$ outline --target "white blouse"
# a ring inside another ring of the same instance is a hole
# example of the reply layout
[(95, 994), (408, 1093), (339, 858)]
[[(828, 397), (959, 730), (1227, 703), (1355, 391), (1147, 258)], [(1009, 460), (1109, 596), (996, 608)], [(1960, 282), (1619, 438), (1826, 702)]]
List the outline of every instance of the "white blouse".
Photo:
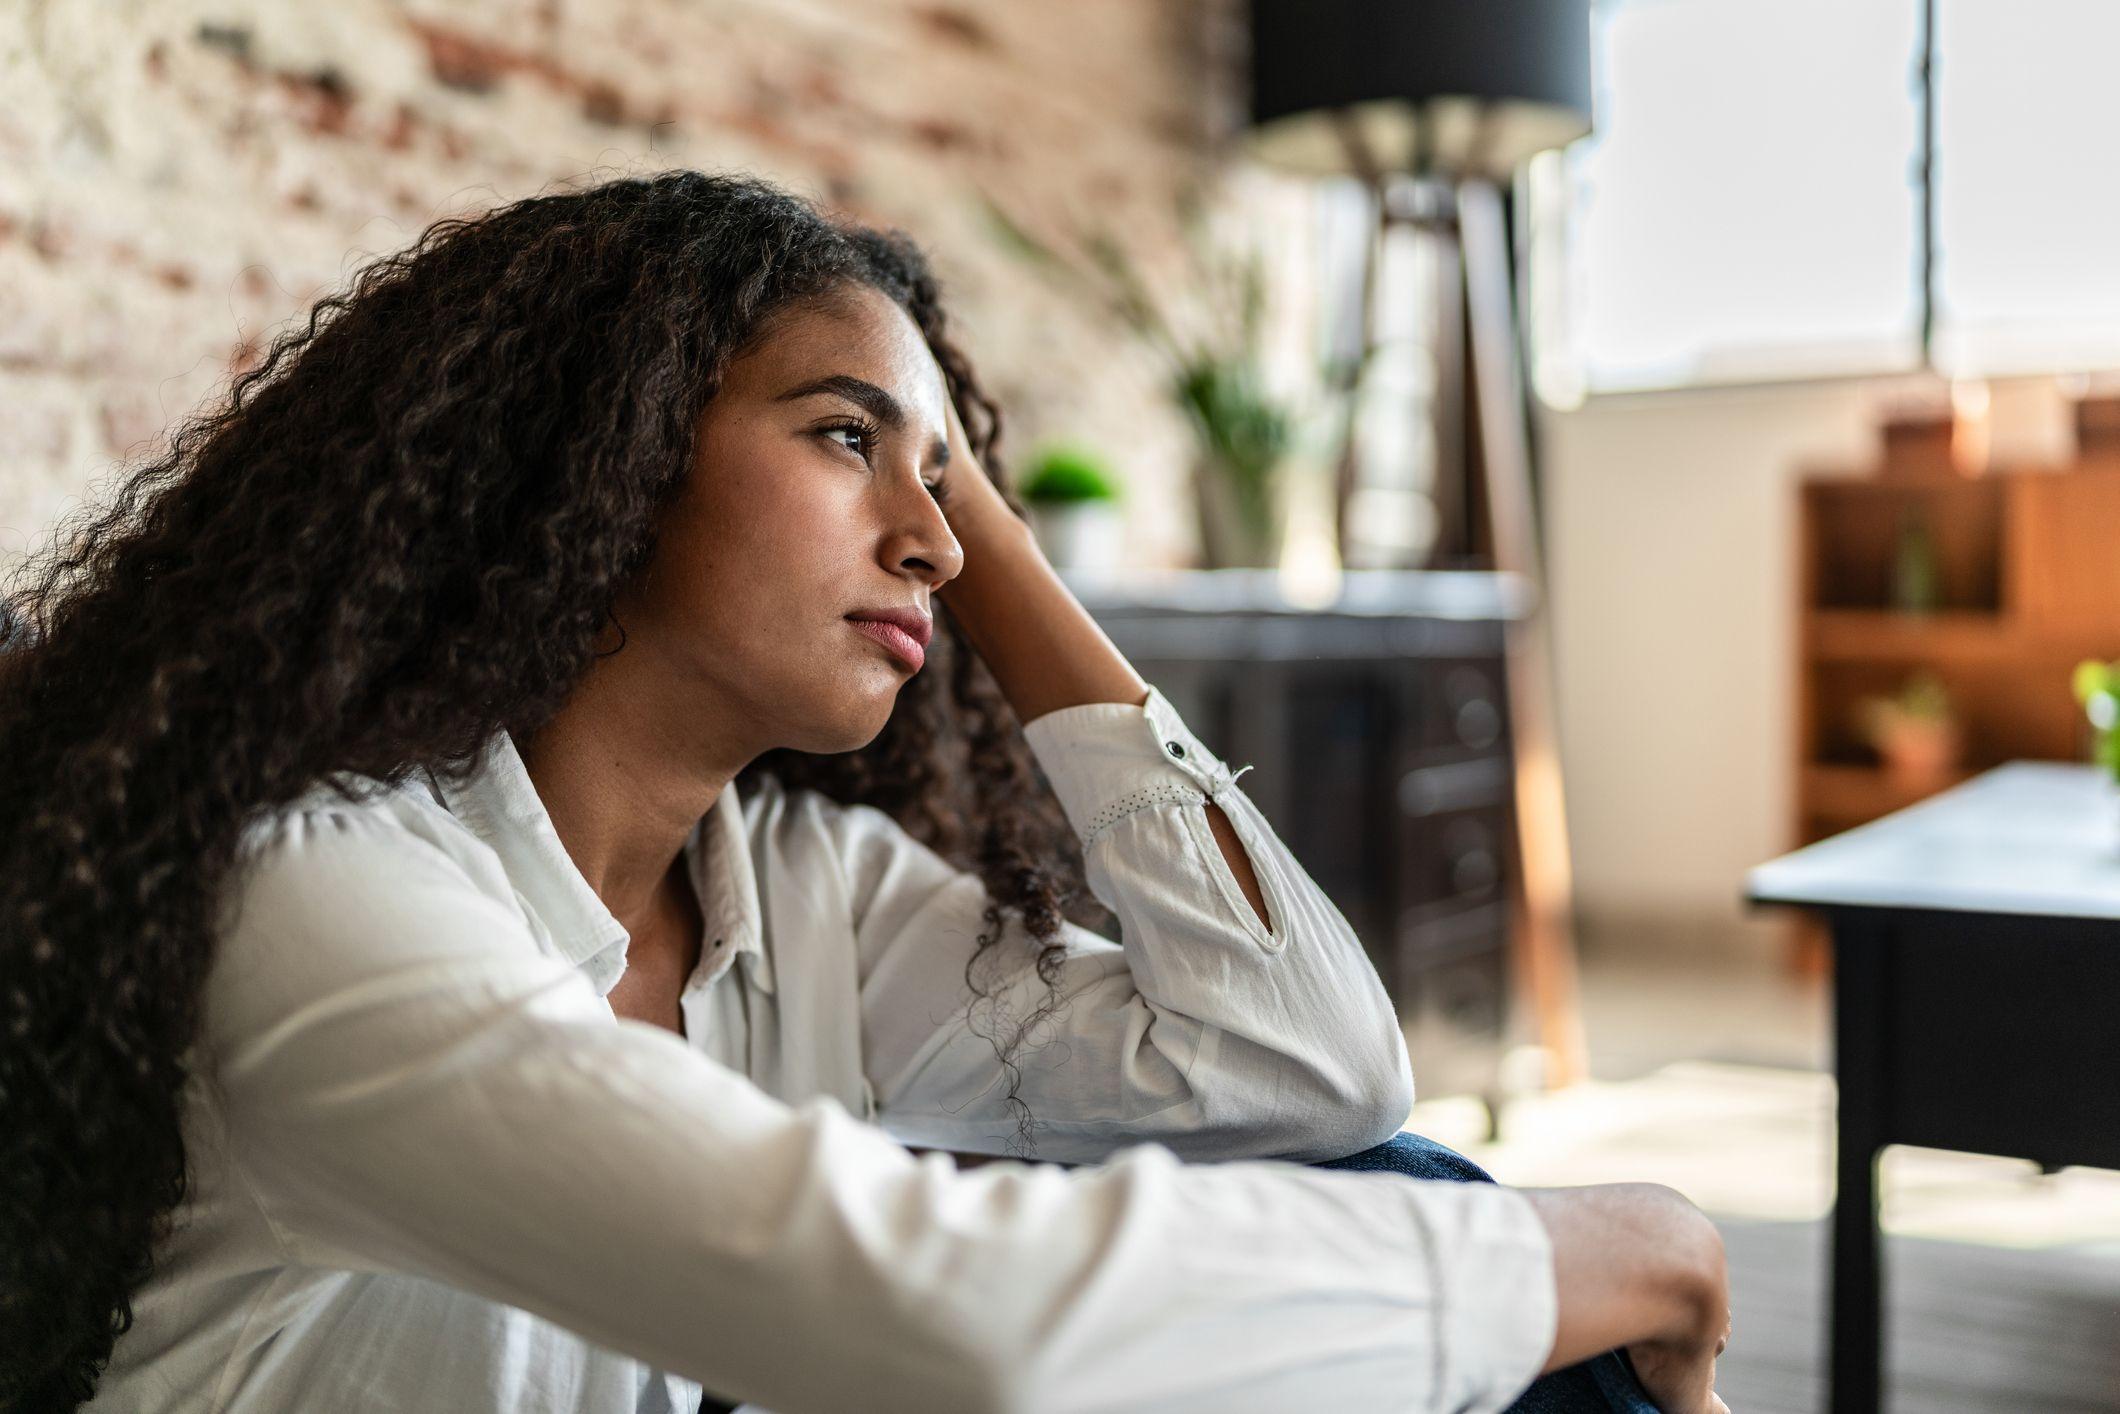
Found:
[[(775, 786), (724, 790), (685, 846), (706, 923), (701, 963), (681, 994), (686, 1037), (614, 1015), (604, 997), (624, 969), (627, 934), (570, 861), (506, 733), (461, 788), (421, 779), (350, 805), (324, 787), (250, 830), (211, 971), (185, 1123), (194, 1187), (90, 1408), (101, 1411), (399, 1411), (618, 1414), (697, 1409), (702, 1391), (786, 1414), (988, 1411), (1499, 1410), (1535, 1376), (1556, 1331), (1551, 1247), (1529, 1203), (1510, 1189), (1299, 1166), (1383, 1142), (1407, 1117), (1413, 1085), (1398, 1020), (1356, 937), (1216, 759), (1154, 690), (1145, 706), (1094, 703), (1045, 714), (1024, 729), (1084, 844), (1092, 891), (1118, 915), (1124, 944), (1068, 926), (1060, 1010), (1025, 1036), (1018, 1059), (1040, 1160), (965, 1167), (904, 1145), (1001, 1154), (1017, 1128), (993, 1045), (1045, 997), (1029, 937), (1013, 919), (996, 952), (1014, 977), (974, 973), (1001, 1003), (968, 1009), (964, 978), (987, 895), (881, 812)], [(1209, 830), (1205, 800), (1222, 805), (1253, 863), (1273, 926), (1261, 926)]]

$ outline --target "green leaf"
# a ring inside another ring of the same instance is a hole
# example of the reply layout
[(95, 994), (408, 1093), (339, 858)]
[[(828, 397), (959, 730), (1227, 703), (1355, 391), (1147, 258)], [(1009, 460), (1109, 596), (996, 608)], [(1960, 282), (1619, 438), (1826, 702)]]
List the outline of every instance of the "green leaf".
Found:
[(1060, 445), (1045, 448), (1035, 458), (1018, 493), (1026, 502), (1053, 503), (1076, 503), (1092, 501), (1116, 501), (1119, 497), (1117, 482), (1107, 463), (1095, 453), (1081, 447)]
[(2120, 780), (2120, 731), (2103, 731), (2096, 735), (2094, 746), (2094, 758), (2097, 763)]

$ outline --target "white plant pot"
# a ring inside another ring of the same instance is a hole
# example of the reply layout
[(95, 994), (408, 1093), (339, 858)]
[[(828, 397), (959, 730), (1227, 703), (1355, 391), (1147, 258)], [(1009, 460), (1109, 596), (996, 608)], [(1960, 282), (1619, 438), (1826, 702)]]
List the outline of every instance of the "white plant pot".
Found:
[(1033, 503), (1026, 507), (1027, 517), (1041, 547), (1056, 570), (1107, 573), (1118, 569), (1122, 556), (1124, 519), (1119, 506), (1106, 500), (1058, 503)]

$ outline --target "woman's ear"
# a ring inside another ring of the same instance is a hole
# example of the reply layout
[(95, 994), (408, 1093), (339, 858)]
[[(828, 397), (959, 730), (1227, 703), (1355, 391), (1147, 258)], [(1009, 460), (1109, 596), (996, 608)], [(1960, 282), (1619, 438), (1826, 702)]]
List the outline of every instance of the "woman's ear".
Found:
[(627, 640), (626, 630), (614, 611), (607, 611), (605, 621), (599, 630), (593, 645), (593, 655), (597, 660), (613, 656), (624, 647)]

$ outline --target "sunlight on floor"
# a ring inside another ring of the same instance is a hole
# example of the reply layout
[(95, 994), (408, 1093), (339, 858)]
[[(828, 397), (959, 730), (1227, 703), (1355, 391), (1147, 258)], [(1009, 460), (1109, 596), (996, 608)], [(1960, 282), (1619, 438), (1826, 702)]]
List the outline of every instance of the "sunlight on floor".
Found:
[[(1425, 1100), (1415, 1106), (1408, 1127), (1469, 1154), (1505, 1182), (1530, 1187), (1647, 1180), (1672, 1185), (1718, 1218), (1778, 1221), (1814, 1221), (1831, 1211), (1834, 1083), (1828, 1073), (1789, 1064), (1753, 1064), (1724, 1058), (1736, 1054), (1800, 1061), (1822, 1051), (1824, 998), (1800, 996), (1772, 973), (1734, 974), (1724, 969), (1686, 970), (1662, 964), (1586, 969), (1585, 992), (1594, 1073), (1602, 1077), (1561, 1092), (1523, 1094), (1504, 1105), (1498, 1141), (1486, 1141), (1484, 1107), (1466, 1097)], [(1890, 1233), (2009, 1247), (2105, 1248), (2120, 1257), (2120, 1173), (2070, 1167), (2050, 1176), (2020, 1160), (1896, 1147), (1883, 1158), (1884, 1225)]]

